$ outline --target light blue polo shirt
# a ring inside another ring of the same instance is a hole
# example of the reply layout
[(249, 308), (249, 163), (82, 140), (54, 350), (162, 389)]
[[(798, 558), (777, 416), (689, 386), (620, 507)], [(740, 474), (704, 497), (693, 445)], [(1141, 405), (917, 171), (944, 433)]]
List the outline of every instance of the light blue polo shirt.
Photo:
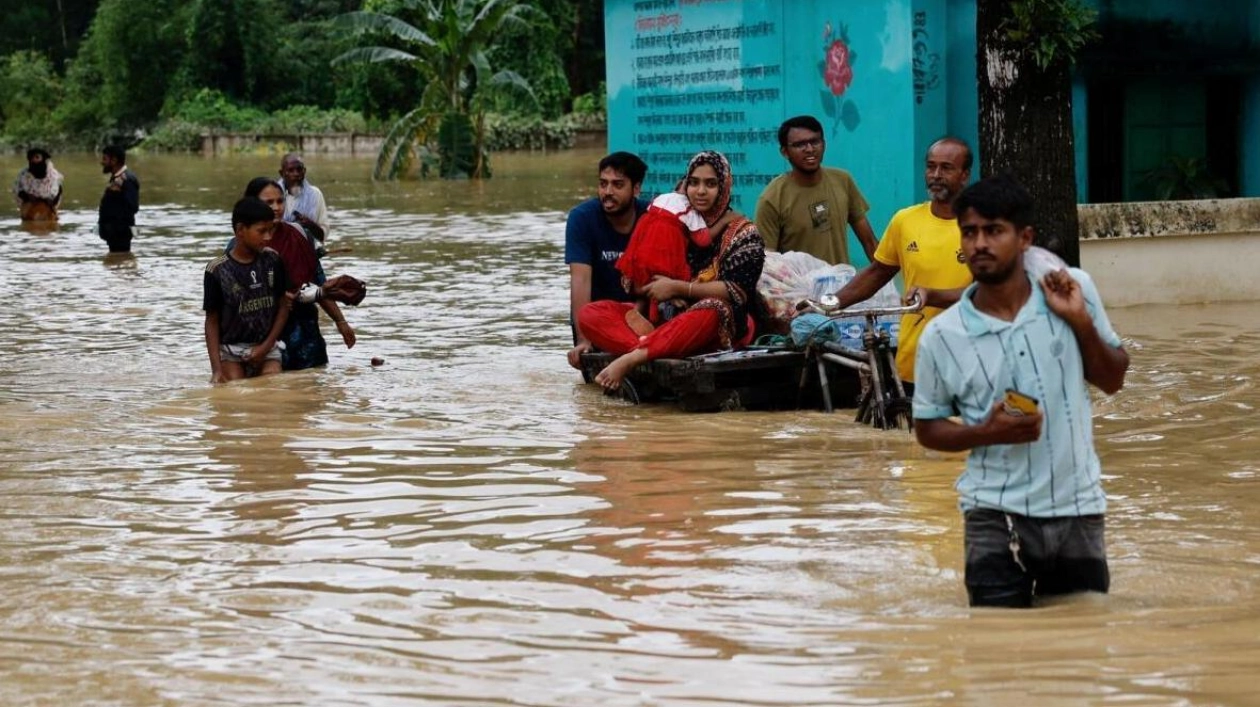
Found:
[[(913, 413), (918, 420), (953, 417), (956, 408), (965, 425), (981, 424), (1009, 387), (1039, 399), (1044, 419), (1040, 438), (1035, 443), (981, 446), (971, 449), (964, 471), (956, 483), (962, 509), (987, 508), (1038, 518), (1088, 515), (1106, 512), (1106, 499), (1100, 483), (1100, 465), (1093, 443), (1090, 399), (1079, 347), (1069, 325), (1048, 309), (1042, 288), (1034, 281), (1031, 296), (1011, 323), (978, 311), (972, 302), (977, 285), (968, 286), (958, 304), (931, 320), (918, 344)], [(1075, 267), (1068, 272), (1080, 284), (1090, 316), (1104, 343), (1118, 347), (1122, 344), (1111, 325), (1091, 277)]]

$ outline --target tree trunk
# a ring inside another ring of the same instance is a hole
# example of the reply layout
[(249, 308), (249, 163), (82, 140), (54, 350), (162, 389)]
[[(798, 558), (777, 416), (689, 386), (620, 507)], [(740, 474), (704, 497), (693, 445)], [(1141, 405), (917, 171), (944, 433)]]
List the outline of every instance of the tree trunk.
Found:
[(63, 49), (68, 57), (69, 53), (69, 48), (68, 35), (66, 29), (66, 22), (65, 13), (62, 4), (62, 0), (56, 0), (58, 19), (62, 37)]
[(982, 175), (1008, 173), (1020, 181), (1033, 197), (1036, 243), (1057, 253), (1071, 265), (1079, 267), (1079, 238), (1070, 67), (1066, 60), (1057, 60), (1044, 71), (1035, 64), (1031, 55), (1007, 40), (999, 26), (1010, 13), (1009, 0), (977, 0), (977, 59), (979, 106), (979, 135)]

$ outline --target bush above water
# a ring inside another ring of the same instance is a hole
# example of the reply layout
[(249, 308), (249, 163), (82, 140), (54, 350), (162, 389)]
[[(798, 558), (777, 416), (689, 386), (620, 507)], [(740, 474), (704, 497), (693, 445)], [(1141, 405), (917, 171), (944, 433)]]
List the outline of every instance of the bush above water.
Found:
[(266, 135), (285, 135), (346, 132), (364, 133), (379, 130), (381, 126), (373, 125), (357, 112), (344, 109), (323, 109), (306, 105), (295, 105), (270, 114), (256, 108), (240, 106), (217, 91), (202, 89), (184, 101), (163, 110), (163, 119), (142, 144), (145, 149), (172, 151), (194, 151), (199, 149), (202, 135), (220, 133), (246, 133)]
[(552, 121), (546, 121), (537, 116), (513, 117), (491, 114), (486, 116), (486, 146), (490, 151), (564, 149), (571, 148), (574, 143), (577, 126), (566, 117)]

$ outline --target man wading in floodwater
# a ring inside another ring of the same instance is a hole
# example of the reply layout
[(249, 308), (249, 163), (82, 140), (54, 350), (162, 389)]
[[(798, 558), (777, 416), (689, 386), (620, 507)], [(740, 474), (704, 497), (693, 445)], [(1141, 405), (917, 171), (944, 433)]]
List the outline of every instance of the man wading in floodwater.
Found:
[[(1025, 270), (1024, 255), (1033, 242), (1032, 199), (1014, 179), (991, 176), (965, 189), (954, 203), (965, 259), (975, 281), (956, 304), (929, 323), (918, 344), (913, 408), (916, 438), (926, 447), (943, 451), (970, 450), (965, 469), (956, 484), (965, 520), (965, 581), (972, 606), (1028, 607), (1036, 597), (1085, 591), (1108, 592), (1109, 577), (1104, 538), (1105, 495), (1102, 489), (1100, 463), (1093, 444), (1091, 407), (1087, 382), (1112, 395), (1123, 387), (1129, 359), (1109, 321), (1091, 277), (1079, 269), (1052, 270), (1037, 281)], [(1026, 410), (1011, 408), (1023, 396)], [(1017, 391), (1008, 405), (1008, 391)]]

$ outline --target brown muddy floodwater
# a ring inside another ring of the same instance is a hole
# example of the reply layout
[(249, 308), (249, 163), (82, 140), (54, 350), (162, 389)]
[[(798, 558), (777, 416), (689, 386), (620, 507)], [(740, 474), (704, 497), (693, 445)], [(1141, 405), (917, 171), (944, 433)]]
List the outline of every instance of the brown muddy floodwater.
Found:
[(368, 300), (348, 312), (360, 344), (347, 352), (331, 330), (328, 368), (212, 388), (202, 337), (201, 272), (228, 237), (228, 210), (249, 177), (275, 173), (279, 158), (135, 157), (131, 162), (145, 185), (134, 259), (111, 259), (91, 229), (103, 180), (90, 155), (59, 156), (70, 200), (59, 231), (43, 236), (21, 231), (11, 206), (0, 221), (0, 410), (0, 705), (1005, 705), (1260, 705), (1260, 488), (1258, 473), (1260, 318), (1251, 304), (1113, 309), (1112, 316), (1134, 358), (1127, 388), (1095, 409), (1109, 498), (1113, 594), (1074, 598), (1031, 611), (970, 611), (961, 582), (961, 524), (952, 487), (962, 457), (924, 453), (907, 434), (859, 428), (848, 415), (813, 412), (689, 414), (605, 398), (567, 367), (567, 276), (562, 257), (564, 211), (593, 190), (597, 153), (497, 157), (492, 182), (373, 184), (366, 159), (312, 158), (309, 177), (327, 193), (335, 225), (328, 271), (355, 274), (370, 283)]

